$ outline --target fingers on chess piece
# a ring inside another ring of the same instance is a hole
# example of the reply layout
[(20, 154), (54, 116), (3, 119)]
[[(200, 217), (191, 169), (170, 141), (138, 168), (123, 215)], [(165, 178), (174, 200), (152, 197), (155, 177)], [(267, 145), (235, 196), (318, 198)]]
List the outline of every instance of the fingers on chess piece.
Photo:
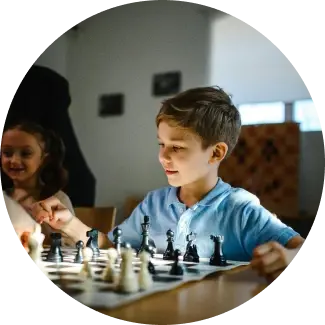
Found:
[(147, 290), (151, 288), (153, 284), (153, 280), (148, 268), (150, 260), (150, 253), (146, 252), (147, 251), (142, 251), (139, 255), (139, 256), (141, 262), (139, 276), (138, 274), (139, 288), (141, 290)]
[(174, 260), (174, 249), (173, 245), (174, 239), (174, 232), (170, 229), (169, 229), (166, 234), (167, 238), (167, 247), (164, 253), (163, 258), (165, 260)]
[(222, 246), (224, 241), (224, 236), (218, 235), (217, 236), (211, 235), (210, 238), (214, 243), (214, 252), (212, 256), (211, 255), (210, 260), (209, 264), (211, 265), (218, 266), (226, 266), (227, 264), (226, 258), (223, 252)]
[(174, 262), (172, 266), (171, 267), (169, 274), (171, 275), (175, 275), (180, 276), (184, 274), (184, 268), (182, 264), (180, 263), (179, 262), (179, 256), (181, 256), (181, 253), (179, 249), (176, 249), (174, 252)]
[(50, 238), (51, 236), (52, 243), (51, 241), (51, 246), (46, 259), (50, 262), (54, 262), (58, 263), (63, 262), (63, 256), (61, 250), (61, 241), (62, 237), (61, 233), (51, 233)]
[(118, 257), (118, 253), (116, 249), (114, 248), (109, 248), (107, 251), (107, 255), (108, 261), (106, 267), (103, 272), (102, 275), (102, 280), (109, 283), (115, 283), (117, 280), (117, 272), (115, 268), (115, 265)]
[(134, 293), (139, 291), (139, 285), (137, 276), (133, 268), (133, 258), (135, 251), (131, 248), (122, 248), (121, 251), (121, 258), (122, 258), (120, 275), (116, 289), (118, 292), (125, 293)]
[(93, 260), (94, 260), (100, 256), (100, 251), (98, 245), (98, 231), (97, 229), (93, 229), (91, 230), (86, 232), (86, 236), (90, 238), (88, 240), (85, 246), (91, 248), (93, 252)]
[(84, 245), (83, 240), (82, 242), (81, 240), (77, 242), (76, 245), (77, 252), (74, 260), (74, 263), (81, 263), (79, 264), (83, 263), (83, 256), (82, 251), (84, 247)]
[(80, 276), (86, 279), (89, 278), (91, 279), (94, 276), (90, 263), (93, 257), (93, 250), (89, 247), (85, 247), (82, 249), (83, 263), (83, 264), (79, 274), (80, 274)]
[(196, 239), (196, 234), (192, 232), (186, 236), (186, 239), (188, 243), (186, 249), (186, 251), (183, 258), (183, 261), (199, 263), (199, 256), (197, 251), (197, 247), (194, 243), (194, 242)]

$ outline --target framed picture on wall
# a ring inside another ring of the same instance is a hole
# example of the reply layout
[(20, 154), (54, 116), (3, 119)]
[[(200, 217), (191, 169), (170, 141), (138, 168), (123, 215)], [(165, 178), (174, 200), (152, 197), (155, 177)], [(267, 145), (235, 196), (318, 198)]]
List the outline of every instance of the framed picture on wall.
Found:
[(125, 95), (119, 93), (115, 94), (101, 95), (99, 99), (99, 116), (101, 117), (116, 116), (122, 115), (124, 111), (124, 96)]
[(177, 71), (173, 72), (171, 72), (155, 74), (153, 77), (153, 81), (152, 92), (154, 96), (164, 96), (173, 95), (179, 93), (181, 88), (181, 72)]

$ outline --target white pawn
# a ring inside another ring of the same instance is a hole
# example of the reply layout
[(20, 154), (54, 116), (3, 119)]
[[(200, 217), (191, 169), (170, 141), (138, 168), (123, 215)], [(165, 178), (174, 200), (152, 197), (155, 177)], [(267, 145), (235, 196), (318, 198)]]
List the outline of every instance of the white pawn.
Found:
[(86, 247), (82, 249), (83, 261), (83, 265), (81, 269), (80, 274), (82, 277), (89, 278), (93, 278), (93, 273), (91, 267), (89, 263), (92, 259), (93, 255), (93, 252), (91, 248), (90, 247)]
[(41, 226), (37, 223), (38, 224), (35, 224), (34, 232), (28, 237), (28, 255), (31, 260), (33, 264), (38, 264), (39, 266), (42, 262), (43, 242), (45, 237), (43, 233), (42, 235), (42, 230)]
[(117, 251), (115, 248), (109, 248), (107, 251), (108, 263), (106, 267), (103, 272), (102, 277), (103, 280), (110, 283), (114, 283), (116, 281), (117, 277), (117, 273), (115, 269), (115, 264), (118, 256), (118, 252)]
[(125, 293), (134, 293), (139, 291), (138, 279), (133, 269), (133, 256), (134, 250), (131, 248), (123, 248), (121, 251), (121, 256), (122, 260), (121, 265), (121, 271), (119, 281), (117, 286), (117, 290), (120, 292)]
[(148, 265), (150, 260), (150, 255), (148, 252), (144, 251), (142, 251), (139, 255), (139, 256), (141, 263), (139, 276), (138, 280), (139, 282), (139, 286), (140, 290), (147, 290), (152, 287), (153, 283), (152, 275), (150, 273), (148, 269)]

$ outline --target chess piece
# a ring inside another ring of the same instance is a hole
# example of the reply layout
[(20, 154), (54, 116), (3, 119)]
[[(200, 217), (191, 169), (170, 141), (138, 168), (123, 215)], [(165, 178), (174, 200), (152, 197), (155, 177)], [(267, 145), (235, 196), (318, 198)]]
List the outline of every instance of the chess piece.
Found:
[(121, 255), (122, 259), (120, 276), (116, 290), (123, 293), (134, 293), (138, 291), (139, 289), (139, 285), (138, 280), (135, 273), (133, 269), (133, 254), (134, 252), (132, 248), (122, 248), (121, 251)]
[(149, 254), (148, 269), (149, 273), (152, 274), (156, 274), (156, 271), (154, 265), (151, 261), (152, 252), (156, 250), (149, 244), (148, 248), (142, 251), (149, 253), (147, 254)]
[(222, 246), (222, 245), (224, 241), (224, 236), (219, 235), (215, 236), (211, 235), (210, 238), (214, 243), (214, 252), (212, 256), (211, 255), (209, 264), (211, 265), (218, 266), (225, 266), (227, 265), (226, 260), (226, 258), (223, 253)]
[(93, 259), (95, 259), (100, 256), (100, 251), (98, 245), (98, 231), (97, 229), (93, 229), (91, 230), (86, 232), (86, 236), (90, 238), (88, 240), (85, 246), (91, 248), (93, 252)]
[(173, 246), (174, 236), (174, 232), (170, 229), (169, 229), (166, 234), (167, 238), (167, 242), (168, 242), (166, 250), (163, 256), (163, 259), (166, 260), (174, 260), (174, 250)]
[(115, 269), (115, 265), (118, 255), (117, 250), (114, 248), (109, 248), (107, 251), (108, 262), (106, 267), (103, 272), (102, 277), (103, 281), (110, 283), (115, 283), (115, 282), (117, 279), (117, 273)]
[(184, 260), (182, 261), (199, 263), (199, 256), (197, 252), (197, 248), (195, 244), (193, 244), (196, 238), (196, 234), (192, 232), (186, 236), (186, 239), (188, 242), (186, 249), (183, 259)]
[(45, 236), (41, 232), (41, 227), (39, 224), (35, 224), (34, 232), (30, 234), (29, 238), (28, 239), (28, 243), (29, 255), (36, 265), (46, 274), (45, 268), (44, 268), (42, 259), (43, 243)]
[(63, 262), (63, 256), (61, 250), (61, 240), (62, 236), (61, 233), (51, 233), (50, 238), (51, 236), (52, 243), (51, 241), (51, 246), (46, 259), (47, 259), (47, 261), (58, 263)]
[(89, 247), (85, 247), (82, 249), (83, 265), (80, 271), (80, 276), (86, 279), (89, 278), (93, 278), (93, 273), (90, 264), (91, 261), (93, 256), (93, 250)]
[(155, 250), (153, 244), (152, 244), (153, 242), (151, 240), (151, 245), (149, 245), (149, 231), (150, 225), (149, 218), (148, 216), (144, 216), (144, 221), (141, 225), (142, 229), (142, 242), (140, 247), (138, 251), (137, 250), (137, 255), (139, 255), (142, 251), (146, 251), (150, 253), (151, 257), (153, 257), (155, 252)]
[(175, 261), (172, 266), (169, 273), (171, 275), (182, 275), (184, 274), (184, 270), (183, 266), (179, 263), (179, 257), (181, 254), (180, 250), (176, 249), (174, 252), (174, 259)]
[(153, 284), (153, 280), (151, 274), (150, 274), (148, 265), (150, 260), (150, 253), (149, 253), (146, 251), (142, 251), (139, 255), (139, 256), (141, 263), (139, 275), (138, 279), (139, 281), (139, 289), (142, 290), (148, 290)]
[(84, 245), (83, 241), (78, 241), (76, 244), (77, 253), (74, 260), (75, 263), (81, 263), (79, 264), (83, 263), (83, 258), (82, 251), (84, 247)]
[(23, 246), (27, 252), (28, 254), (29, 252), (29, 246), (28, 248), (29, 237), (31, 233), (29, 232), (23, 232), (20, 237), (21, 242)]
[(120, 256), (121, 252), (121, 242), (122, 230), (118, 227), (116, 227), (113, 232), (114, 239), (113, 240), (115, 249), (117, 250), (118, 256)]

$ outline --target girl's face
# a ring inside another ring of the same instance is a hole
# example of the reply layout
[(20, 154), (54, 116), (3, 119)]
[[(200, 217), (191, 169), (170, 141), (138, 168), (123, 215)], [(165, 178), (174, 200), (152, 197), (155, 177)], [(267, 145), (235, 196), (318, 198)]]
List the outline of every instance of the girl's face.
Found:
[(1, 163), (3, 171), (13, 182), (21, 184), (33, 182), (38, 180), (38, 173), (44, 160), (43, 148), (44, 144), (37, 139), (37, 137), (26, 132), (16, 129), (6, 131), (3, 135), (1, 147)]

